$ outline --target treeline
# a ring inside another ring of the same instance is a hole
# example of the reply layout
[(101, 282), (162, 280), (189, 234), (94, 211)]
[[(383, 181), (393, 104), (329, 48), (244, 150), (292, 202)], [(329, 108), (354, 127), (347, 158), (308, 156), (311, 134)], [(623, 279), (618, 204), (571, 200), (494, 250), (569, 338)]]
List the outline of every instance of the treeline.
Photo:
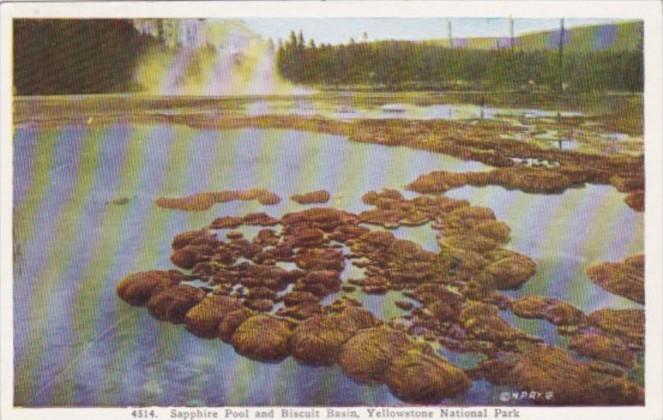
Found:
[(480, 50), (464, 48), (456, 48), (406, 41), (354, 42), (342, 45), (316, 45), (313, 40), (306, 42), (301, 32), (297, 35), (293, 32), (286, 42), (280, 44), (277, 53), (277, 63), (280, 74), (292, 82), (313, 85), (364, 85), (396, 89), (412, 86), (445, 88), (558, 89), (562, 82), (568, 90), (581, 91), (607, 90), (624, 91), (643, 91), (643, 60), (642, 49), (629, 51), (598, 51), (563, 53), (560, 67), (560, 53), (556, 50), (524, 51), (516, 49)]
[(139, 33), (129, 20), (107, 19), (23, 19), (13, 21), (14, 90), (17, 95), (81, 94), (136, 90), (133, 80), (134, 70), (138, 60), (149, 48), (157, 46), (158, 42), (153, 36)]

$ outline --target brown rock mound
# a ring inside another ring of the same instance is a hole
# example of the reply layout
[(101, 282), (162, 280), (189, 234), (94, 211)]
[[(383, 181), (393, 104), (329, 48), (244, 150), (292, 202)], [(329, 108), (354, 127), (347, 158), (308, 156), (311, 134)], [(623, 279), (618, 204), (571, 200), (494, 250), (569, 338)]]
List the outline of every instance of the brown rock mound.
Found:
[(311, 293), (307, 292), (295, 291), (288, 293), (283, 296), (283, 301), (286, 306), (292, 306), (297, 305), (303, 303), (308, 303), (310, 302), (317, 303), (318, 297)]
[(645, 208), (645, 195), (644, 191), (636, 191), (627, 195), (624, 200), (627, 205), (633, 209), (639, 212), (644, 212)]
[(277, 312), (277, 316), (292, 318), (298, 320), (302, 320), (318, 315), (322, 314), (322, 306), (316, 302), (304, 302), (298, 304), (279, 309)]
[(190, 244), (174, 251), (171, 257), (171, 262), (177, 266), (186, 269), (191, 269), (199, 262), (207, 260), (214, 252), (213, 248), (207, 245), (190, 245)]
[(225, 216), (214, 219), (209, 228), (216, 229), (235, 229), (243, 224), (243, 220), (241, 217), (231, 216)]
[(644, 344), (645, 324), (645, 315), (644, 310), (634, 309), (626, 309), (622, 310), (610, 309), (601, 309), (590, 313), (586, 319), (587, 324), (598, 328), (610, 335), (620, 338), (628, 344), (636, 348), (643, 348)]
[(294, 291), (308, 292), (320, 298), (339, 291), (342, 284), (338, 272), (329, 270), (316, 270), (308, 272), (303, 276), (297, 280)]
[(513, 253), (491, 264), (484, 271), (494, 279), (496, 287), (501, 290), (518, 288), (521, 285), (536, 273), (536, 263), (530, 258), (524, 255)]
[(347, 375), (361, 382), (367, 383), (374, 382), (383, 382), (385, 373), (393, 358), (413, 347), (406, 334), (386, 326), (361, 330), (344, 344), (338, 359), (338, 363)]
[(278, 224), (278, 220), (263, 212), (259, 212), (255, 213), (249, 213), (243, 216), (242, 221), (243, 224), (257, 226), (273, 226)]
[(300, 204), (325, 203), (329, 201), (330, 197), (329, 191), (321, 190), (309, 192), (307, 193), (291, 195), (290, 199)]
[(205, 229), (200, 230), (190, 231), (181, 233), (175, 236), (172, 242), (172, 249), (177, 250), (182, 248), (194, 242), (199, 244), (208, 243), (215, 243), (216, 239), (214, 235), (210, 234), (210, 232)]
[(496, 306), (476, 301), (467, 301), (463, 307), (459, 317), (461, 324), (471, 336), (481, 340), (485, 340), (493, 342), (510, 341), (521, 338), (527, 338), (525, 333), (513, 327), (499, 316), (499, 310)]
[(186, 313), (185, 320), (187, 329), (196, 335), (206, 338), (212, 338), (218, 336), (218, 327), (224, 317), (230, 313), (242, 308), (242, 304), (240, 300), (235, 298), (219, 295), (209, 295)]
[(577, 325), (584, 317), (583, 312), (568, 303), (556, 299), (540, 296), (527, 296), (512, 302), (512, 311), (517, 315), (524, 318), (542, 318), (556, 325)]
[(507, 224), (503, 222), (494, 221), (490, 220), (490, 221), (481, 222), (473, 227), (478, 233), (495, 241), (500, 243), (504, 243), (508, 242), (510, 236), (511, 230)]
[(644, 265), (644, 255), (638, 255), (629, 258), (619, 263), (613, 263), (607, 262), (592, 266), (587, 269), (586, 273), (591, 280), (609, 292), (625, 297), (641, 304), (645, 304)]
[(482, 254), (495, 249), (499, 246), (499, 243), (492, 239), (474, 231), (466, 231), (466, 232), (453, 235), (440, 237), (438, 241), (441, 247), (451, 247), (474, 252)]
[(262, 189), (251, 189), (247, 190), (232, 190), (212, 192), (206, 192), (198, 193), (182, 197), (160, 197), (155, 201), (156, 205), (163, 208), (180, 210), (185, 211), (204, 211), (210, 209), (214, 204), (238, 200), (246, 201), (255, 200), (259, 201), (262, 205), (272, 205), (280, 203), (280, 197), (274, 193), (270, 191)]
[(621, 365), (628, 368), (632, 367), (635, 361), (635, 356), (621, 340), (617, 338), (594, 333), (590, 333), (584, 334), (580, 333), (572, 337), (568, 347), (579, 354), (596, 359)]
[(354, 214), (340, 210), (329, 208), (311, 208), (299, 212), (289, 213), (283, 216), (281, 221), (287, 230), (295, 228), (302, 225), (307, 227), (320, 229), (327, 233), (342, 225), (347, 224), (356, 224), (358, 220)]
[(156, 205), (162, 208), (173, 209), (185, 211), (204, 211), (210, 209), (216, 202), (213, 193), (200, 193), (187, 196), (171, 198), (165, 197), (159, 197), (155, 202)]
[(386, 372), (385, 381), (391, 392), (396, 396), (406, 402), (419, 403), (434, 403), (446, 398), (454, 397), (463, 393), (469, 388), (471, 382), (464, 371), (454, 366), (439, 356), (424, 353), (416, 349), (412, 349), (394, 357)]
[(519, 389), (538, 390), (544, 390), (552, 392), (552, 398), (541, 402), (554, 405), (638, 405), (644, 403), (644, 393), (642, 388), (624, 378), (614, 377), (601, 372), (593, 371), (589, 365), (578, 362), (567, 352), (561, 349), (545, 345), (533, 346), (525, 353), (515, 365), (507, 381)]
[(184, 278), (183, 274), (176, 270), (164, 271), (159, 271), (155, 270), (151, 271), (135, 273), (125, 277), (116, 287), (116, 291), (119, 297), (131, 305), (144, 305), (153, 295), (162, 291), (178, 285)]
[(358, 308), (348, 308), (338, 315), (325, 315), (311, 317), (300, 323), (295, 329), (290, 342), (290, 347), (293, 357), (306, 364), (319, 365), (328, 365), (335, 362), (343, 344), (353, 336), (359, 329), (371, 327), (377, 324), (377, 320), (368, 311)]
[(292, 334), (289, 323), (273, 316), (267, 315), (255, 315), (241, 323), (232, 336), (231, 341), (236, 351), (241, 354), (253, 360), (268, 362), (276, 362), (282, 360), (289, 356), (288, 342)]
[(225, 315), (219, 324), (218, 329), (218, 336), (225, 342), (229, 343), (236, 329), (246, 320), (255, 315), (255, 312), (243, 307)]
[(153, 295), (149, 300), (147, 304), (148, 309), (153, 316), (159, 320), (164, 321), (168, 321), (177, 324), (185, 322), (185, 316), (188, 311), (205, 297), (206, 293), (201, 289), (185, 285), (170, 288)]
[(577, 184), (574, 180), (558, 171), (544, 168), (511, 167), (509, 168), (499, 168), (490, 172), (491, 185), (500, 185), (508, 189), (517, 189), (525, 192), (538, 193), (557, 193), (562, 192), (566, 189)]
[(295, 261), (298, 267), (307, 270), (325, 270), (342, 271), (345, 265), (343, 252), (337, 249), (321, 248), (303, 248), (297, 253)]
[(508, 189), (517, 189), (525, 192), (538, 193), (558, 193), (579, 183), (578, 181), (558, 171), (544, 168), (514, 167), (503, 167), (487, 172), (477, 172), (457, 173), (438, 171), (419, 176), (415, 181), (407, 185), (407, 189), (421, 193), (441, 193), (449, 190), (467, 185), (477, 186), (498, 185)]

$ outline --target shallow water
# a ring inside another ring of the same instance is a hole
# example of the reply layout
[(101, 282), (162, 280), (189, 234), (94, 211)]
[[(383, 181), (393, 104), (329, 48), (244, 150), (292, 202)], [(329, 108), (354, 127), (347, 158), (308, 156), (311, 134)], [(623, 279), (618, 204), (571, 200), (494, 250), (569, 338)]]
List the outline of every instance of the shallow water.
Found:
[[(437, 119), (452, 120), (489, 119), (515, 121), (519, 119), (553, 118), (558, 115), (558, 111), (522, 108), (501, 108), (481, 106), (469, 104), (439, 104), (422, 106), (410, 104), (390, 103), (378, 107), (366, 108), (356, 108), (348, 104), (338, 104), (314, 102), (305, 97), (291, 101), (284, 101), (276, 102), (258, 101), (248, 104), (245, 109), (247, 114), (255, 116), (272, 114), (281, 115), (316, 116), (345, 121), (359, 119), (393, 119), (432, 120)], [(582, 116), (580, 112), (559, 112), (561, 117), (569, 117)]]
[(480, 188), (468, 186), (447, 192), (447, 196), (458, 199), (468, 199), (473, 205), (490, 207), (498, 218), (511, 226), (511, 240), (507, 247), (528, 255), (537, 262), (537, 273), (518, 290), (504, 292), (514, 297), (536, 294), (565, 300), (586, 312), (608, 306), (616, 308), (642, 308), (639, 304), (608, 292), (591, 282), (584, 273), (585, 268), (599, 261), (618, 261), (630, 255), (643, 252), (644, 224), (642, 214), (634, 211), (623, 203), (624, 194), (617, 192), (612, 186), (598, 185), (588, 185), (584, 188), (570, 189), (561, 194), (531, 194), (495, 186)]
[[(276, 216), (306, 207), (287, 199), (291, 194), (326, 188), (333, 196), (328, 205), (356, 212), (368, 207), (360, 201), (363, 193), (385, 187), (400, 189), (419, 175), (435, 170), (473, 171), (490, 169), (485, 165), (419, 150), (350, 142), (339, 136), (279, 130), (204, 131), (169, 125), (135, 126), (119, 124), (105, 128), (78, 126), (42, 130), (28, 125), (17, 128), (15, 138), (14, 225), (16, 254), (14, 292), (15, 342), (15, 404), (29, 406), (197, 405), (342, 405), (401, 404), (384, 386), (361, 386), (344, 376), (338, 367), (320, 368), (302, 366), (290, 358), (279, 364), (256, 363), (237, 355), (231, 347), (218, 340), (204, 340), (187, 333), (183, 327), (153, 320), (144, 308), (131, 307), (116, 297), (115, 284), (129, 272), (170, 268), (170, 241), (176, 233), (205, 226), (218, 216), (263, 211)], [(595, 287), (581, 272), (591, 261), (620, 258), (642, 250), (643, 218), (623, 204), (622, 195), (610, 187), (592, 186), (558, 195), (544, 196), (507, 191), (499, 187), (457, 189), (448, 195), (493, 208), (499, 218), (512, 226), (511, 248), (532, 256), (539, 265), (539, 274), (513, 295), (536, 293), (567, 299), (587, 311), (604, 306), (621, 307), (638, 306)], [(268, 188), (283, 197), (279, 205), (263, 207), (255, 201), (218, 204), (206, 212), (188, 213), (158, 208), (153, 202), (157, 196), (180, 196), (206, 190)], [(391, 292), (384, 296), (363, 297), (366, 307), (386, 318), (402, 313), (393, 304), (401, 295)], [(497, 387), (478, 380), (464, 397), (453, 404), (483, 404), (493, 402)], [(434, 251), (435, 236), (425, 227), (397, 229), (396, 236), (416, 241)], [(476, 355), (444, 354), (454, 362), (467, 367), (477, 363)], [(533, 333), (555, 342), (546, 325), (534, 323)]]

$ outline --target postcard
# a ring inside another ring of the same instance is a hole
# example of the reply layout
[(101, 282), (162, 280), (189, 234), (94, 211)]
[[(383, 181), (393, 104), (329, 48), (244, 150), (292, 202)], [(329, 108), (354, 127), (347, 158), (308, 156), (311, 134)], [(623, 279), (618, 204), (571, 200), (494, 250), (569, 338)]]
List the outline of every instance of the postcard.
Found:
[(322, 419), (662, 419), (662, 245), (661, 8), (660, 2), (537, 2), (364, 1), (248, 2), (12, 3), (2, 4), (1, 201), (1, 419), (232, 419), (265, 418)]

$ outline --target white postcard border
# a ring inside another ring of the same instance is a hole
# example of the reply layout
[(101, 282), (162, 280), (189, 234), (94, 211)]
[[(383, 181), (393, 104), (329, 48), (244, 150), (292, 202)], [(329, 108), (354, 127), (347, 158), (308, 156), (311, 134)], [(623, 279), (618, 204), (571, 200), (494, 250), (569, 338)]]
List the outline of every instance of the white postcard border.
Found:
[[(516, 407), (522, 419), (624, 419), (663, 420), (662, 398), (663, 292), (663, 130), (661, 119), (663, 109), (662, 32), (661, 3), (654, 1), (444, 1), (301, 1), (175, 2), (130, 2), (4, 3), (0, 5), (0, 284), (0, 419), (132, 419), (130, 408), (13, 408), (14, 370), (13, 361), (12, 240), (12, 194), (13, 188), (12, 155), (12, 44), (11, 19), (19, 17), (46, 18), (81, 18), (104, 17), (126, 18), (155, 17), (165, 18), (316, 17), (512, 17), (516, 18), (575, 17), (642, 19), (645, 23), (645, 137), (646, 207), (645, 218), (646, 290), (646, 332), (645, 377), (646, 406), (642, 407)], [(160, 419), (170, 418), (170, 408), (154, 408)], [(439, 407), (418, 407), (422, 410), (433, 410), (439, 419)], [(410, 410), (415, 407), (390, 407), (394, 412)], [(209, 408), (223, 418), (224, 408)], [(481, 407), (468, 407), (466, 411), (475, 410)], [(276, 419), (281, 411), (276, 407)], [(488, 408), (489, 416), (494, 408)]]

